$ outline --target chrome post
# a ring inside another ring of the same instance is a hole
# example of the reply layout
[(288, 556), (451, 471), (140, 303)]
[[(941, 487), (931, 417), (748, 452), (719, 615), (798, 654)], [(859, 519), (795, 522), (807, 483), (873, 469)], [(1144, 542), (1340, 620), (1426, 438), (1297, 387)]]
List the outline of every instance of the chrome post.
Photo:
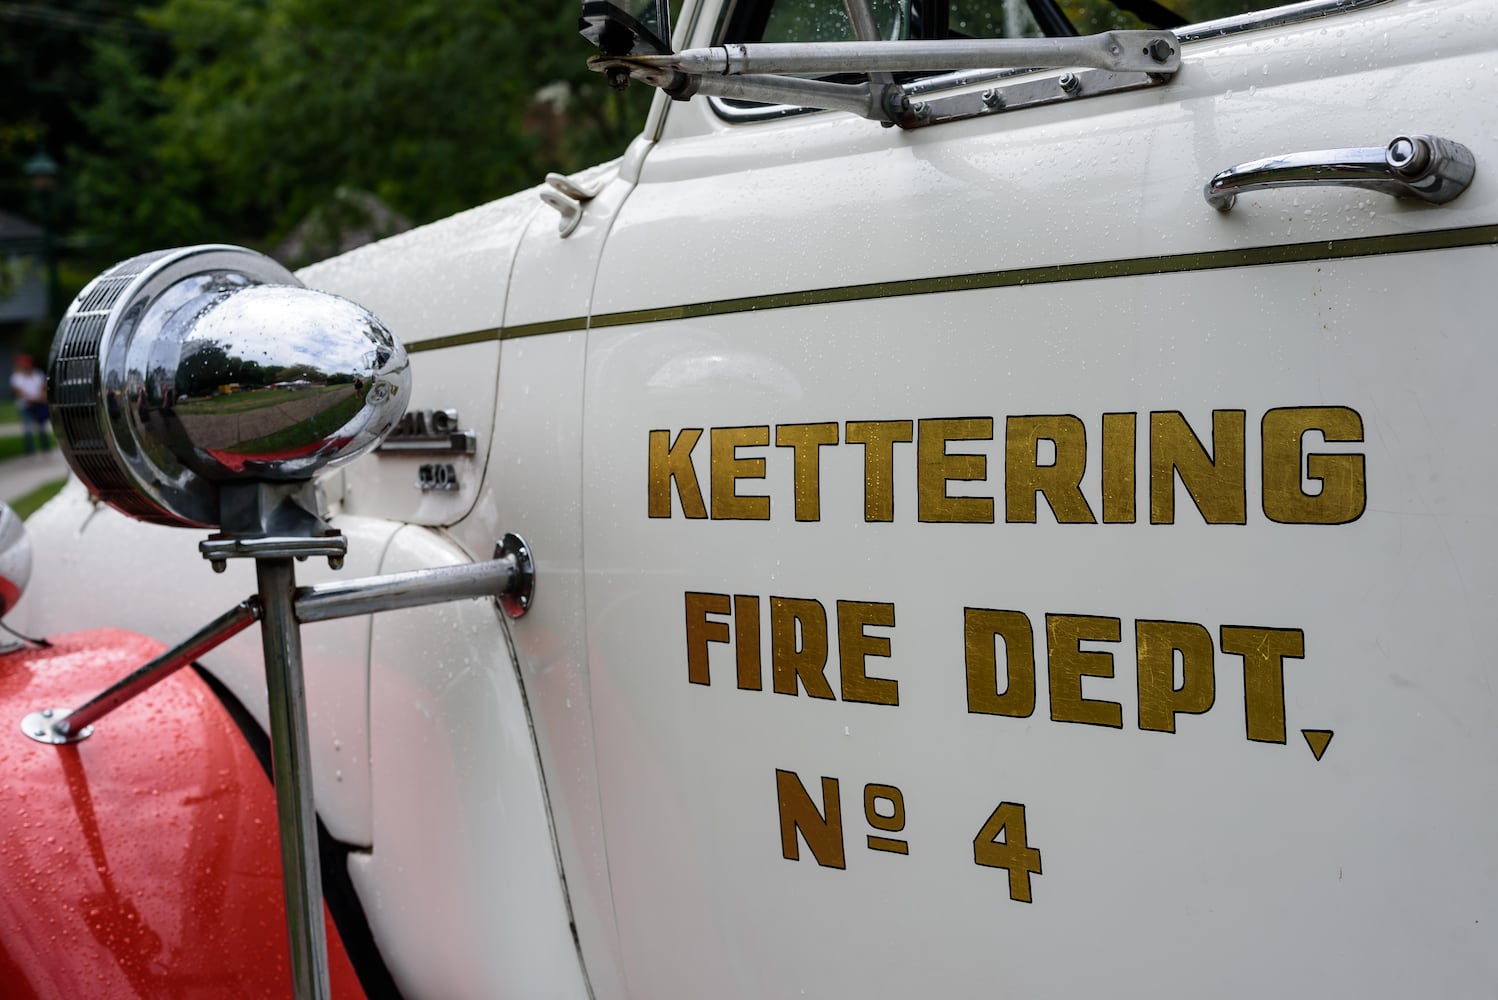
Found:
[(510, 532), (496, 545), (492, 559), (479, 563), (433, 568), (298, 588), (294, 598), (294, 611), (298, 622), (308, 623), (476, 598), (492, 598), (510, 618), (519, 618), (527, 612), (533, 596), (535, 569), (529, 548), (521, 537)]
[(315, 811), (311, 775), (310, 748), (299, 627), (294, 611), (295, 576), (293, 558), (258, 558), (256, 568), (262, 612), (261, 624), (268, 695), (273, 782), (276, 798), (294, 993), (298, 1000), (322, 1000), (329, 997), (329, 980)]

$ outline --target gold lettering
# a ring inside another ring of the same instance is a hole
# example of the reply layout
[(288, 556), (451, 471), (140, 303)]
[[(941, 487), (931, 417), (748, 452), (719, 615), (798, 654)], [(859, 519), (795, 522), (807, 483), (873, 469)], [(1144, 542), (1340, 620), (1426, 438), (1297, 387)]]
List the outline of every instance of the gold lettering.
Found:
[(1244, 663), (1246, 735), (1250, 741), (1286, 744), (1285, 700), (1283, 678), (1284, 659), (1304, 657), (1304, 634), (1302, 630), (1224, 625), (1221, 629), (1220, 645), (1224, 653), (1242, 655)]
[(772, 687), (776, 693), (795, 696), (798, 692), (798, 681), (811, 698), (836, 699), (824, 673), (828, 654), (828, 631), (824, 605), (813, 599), (802, 599), (770, 597)]
[(925, 419), (919, 421), (917, 450), (918, 520), (923, 522), (974, 523), (994, 523), (994, 501), (987, 497), (952, 497), (947, 494), (947, 483), (951, 481), (983, 481), (986, 477), (986, 456), (981, 454), (950, 454), (945, 450), (949, 441), (992, 440), (993, 418), (971, 418)]
[(1305, 433), (1318, 430), (1326, 442), (1363, 442), (1362, 416), (1345, 406), (1277, 408), (1266, 411), (1261, 424), (1263, 455), (1263, 509), (1267, 518), (1278, 523), (1341, 524), (1359, 519), (1366, 506), (1365, 459), (1362, 454), (1305, 454), (1305, 477), (1320, 483), (1319, 493), (1307, 495), (1302, 486), (1302, 460)]
[[(871, 827), (885, 833), (902, 833), (906, 821), (903, 794), (896, 786), (877, 784), (867, 784), (864, 790), (864, 804), (866, 820)], [(872, 850), (908, 855), (908, 842), (902, 839), (871, 835), (867, 837), (868, 847)], [(889, 816), (879, 810), (879, 802), (888, 802), (890, 809)]]
[[(1136, 624), (1138, 703), (1139, 729), (1173, 733), (1176, 729), (1175, 716), (1179, 714), (1202, 714), (1212, 708), (1215, 698), (1214, 649), (1210, 633), (1202, 625), (1186, 622), (1139, 620)], [(1176, 653), (1181, 655), (1182, 685), (1175, 688)]]
[(760, 608), (758, 595), (734, 595), (733, 601), (734, 635), (738, 688), (742, 690), (762, 690), (762, 678), (760, 648)]
[(1103, 413), (1102, 418), (1102, 506), (1104, 523), (1134, 523), (1136, 519), (1136, 484), (1135, 477), (1137, 434), (1137, 415), (1133, 413)]
[(777, 425), (775, 441), (777, 447), (789, 447), (793, 449), (793, 474), (796, 521), (820, 521), (819, 466), (820, 447), (838, 443), (838, 425), (833, 423)]
[(1210, 455), (1179, 411), (1160, 411), (1150, 413), (1150, 480), (1151, 524), (1169, 524), (1175, 522), (1175, 477), (1177, 473), (1206, 523), (1229, 524), (1246, 524), (1245, 451), (1245, 410), (1213, 410), (1213, 450)]
[(674, 443), (670, 442), (670, 430), (650, 430), (649, 435), (648, 489), (648, 516), (652, 518), (668, 518), (672, 515), (671, 484), (675, 483), (683, 514), (688, 518), (706, 518), (707, 513), (690, 454), (702, 434), (702, 429), (686, 428), (679, 432)]
[[(1035, 663), (1033, 629), (1027, 616), (1020, 612), (972, 608), (965, 608), (965, 639), (968, 713), (1024, 718), (1033, 714), (1036, 700)], [(1003, 638), (1006, 656), (1006, 691), (998, 693), (996, 638)]]
[(736, 482), (740, 479), (763, 479), (765, 475), (765, 461), (763, 457), (739, 458), (736, 451), (740, 447), (768, 446), (769, 442), (769, 425), (740, 427), (712, 428), (710, 434), (712, 519), (768, 520), (770, 516), (770, 500), (768, 496), (741, 496), (736, 493)]
[[(1074, 415), (1008, 416), (1006, 427), (1006, 523), (1032, 523), (1036, 522), (1037, 492), (1044, 495), (1058, 523), (1095, 523), (1095, 518), (1080, 488), (1086, 465), (1086, 431), (1082, 421)], [(1039, 464), (1038, 443), (1042, 439), (1051, 441), (1055, 448), (1055, 462), (1045, 465)]]
[(868, 625), (891, 627), (895, 625), (895, 605), (888, 603), (840, 601), (836, 603), (842, 701), (891, 705), (899, 705), (898, 684), (894, 679), (867, 677), (865, 659), (869, 656), (890, 657), (891, 646), (889, 637), (867, 635), (863, 629)]
[(848, 421), (845, 430), (848, 444), (862, 444), (865, 450), (865, 522), (888, 522), (893, 520), (893, 458), (894, 444), (912, 442), (914, 426), (911, 420), (895, 421)]
[(1019, 803), (1002, 802), (987, 819), (973, 842), (975, 865), (1005, 869), (1009, 872), (1010, 899), (1028, 903), (1032, 902), (1031, 876), (1042, 874), (1041, 853), (1028, 845), (1025, 806)]
[(1081, 641), (1119, 642), (1121, 634), (1121, 619), (1095, 616), (1046, 614), (1051, 719), (1055, 720), (1122, 728), (1122, 709), (1119, 703), (1083, 698), (1082, 676), (1109, 678), (1114, 677), (1114, 663), (1112, 653), (1081, 650)]
[(729, 596), (724, 594), (685, 592), (685, 611), (689, 682), (704, 685), (710, 684), (708, 642), (729, 643), (729, 628), (727, 622), (708, 620), (707, 614), (727, 615), (730, 611)]
[(820, 866), (845, 870), (845, 861), (838, 780), (823, 776), (821, 782), (825, 814), (812, 800), (795, 772), (776, 769), (776, 779), (780, 829), (783, 857), (792, 861), (800, 859), (798, 833)]

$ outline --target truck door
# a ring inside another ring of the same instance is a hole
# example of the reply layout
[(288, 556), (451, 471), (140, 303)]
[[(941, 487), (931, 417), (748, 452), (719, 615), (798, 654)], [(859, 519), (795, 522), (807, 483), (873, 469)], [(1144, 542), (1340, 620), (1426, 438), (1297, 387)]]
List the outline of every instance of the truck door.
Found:
[[(1487, 0), (1294, 3), (1181, 30), (1183, 68), (1166, 84), (1108, 93), (1050, 71), (962, 87), (1000, 110), (907, 131), (841, 113), (744, 106), (702, 97), (675, 104), (606, 240), (587, 331), (582, 516), (590, 691), (613, 903), (625, 976), (632, 996), (1042, 996), (1475, 995), (1498, 979), (1498, 795), (1491, 606), (1498, 589), (1494, 441), (1498, 111), (1488, 97), (1498, 68), (1498, 17)], [(1420, 134), (1465, 144), (1477, 164), (1470, 188), (1443, 206), (1339, 184), (1242, 191), (1229, 212), (1209, 205), (1202, 188), (1224, 168), (1306, 151), (1371, 147)], [(742, 3), (698, 18), (690, 44), (821, 31), (807, 12)], [(1031, 30), (1024, 13), (997, 6), (980, 30)], [(1027, 104), (1023, 88), (1045, 86), (1055, 99)]]

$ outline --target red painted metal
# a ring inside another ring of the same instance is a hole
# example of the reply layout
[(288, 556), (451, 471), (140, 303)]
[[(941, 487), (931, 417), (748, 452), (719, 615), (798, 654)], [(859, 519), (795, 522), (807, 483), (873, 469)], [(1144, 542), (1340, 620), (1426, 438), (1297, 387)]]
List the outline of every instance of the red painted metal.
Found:
[[(273, 790), (260, 765), (222, 706), (192, 670), (181, 671), (101, 720), (92, 738), (70, 746), (38, 744), (22, 734), (19, 721), (31, 710), (76, 706), (163, 650), (155, 641), (120, 630), (96, 630), (53, 639), (53, 648), (0, 655), (0, 995), (10, 1000), (64, 997), (286, 997), (291, 985)], [(333, 997), (364, 996), (331, 920), (327, 921)]]

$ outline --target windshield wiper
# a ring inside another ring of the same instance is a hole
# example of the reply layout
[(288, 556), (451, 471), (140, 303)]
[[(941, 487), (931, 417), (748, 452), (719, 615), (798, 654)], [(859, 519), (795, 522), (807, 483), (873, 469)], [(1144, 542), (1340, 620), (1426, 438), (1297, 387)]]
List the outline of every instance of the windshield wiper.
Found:
[[(1179, 44), (1173, 33), (1162, 30), (1110, 31), (1088, 36), (1045, 38), (776, 43), (735, 43), (683, 51), (634, 55), (598, 55), (589, 60), (590, 67), (607, 75), (611, 85), (622, 88), (631, 78), (663, 90), (674, 99), (685, 100), (697, 95), (843, 111), (881, 122), (911, 128), (967, 114), (944, 114), (930, 102), (913, 101), (902, 85), (881, 74), (970, 70), (1094, 68), (1112, 74), (1143, 74), (1150, 82), (1170, 77), (1180, 68)], [(821, 73), (869, 73), (868, 83), (835, 83), (790, 75)], [(1075, 94), (1076, 75), (1064, 74), (1059, 87), (1068, 94)]]

